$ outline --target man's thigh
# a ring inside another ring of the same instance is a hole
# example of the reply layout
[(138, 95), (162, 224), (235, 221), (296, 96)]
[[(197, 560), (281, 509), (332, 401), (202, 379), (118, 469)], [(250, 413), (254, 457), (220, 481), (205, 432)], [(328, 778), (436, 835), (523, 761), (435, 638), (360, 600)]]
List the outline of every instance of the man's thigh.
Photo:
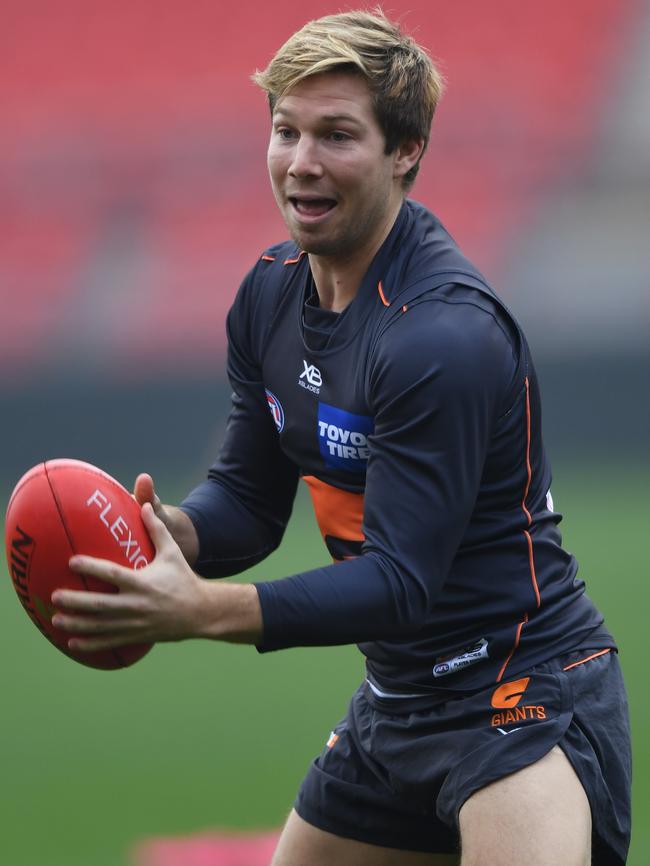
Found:
[(401, 850), (377, 846), (335, 835), (317, 828), (304, 821), (296, 812), (292, 811), (286, 823), (273, 858), (271, 866), (457, 866), (458, 858), (454, 855), (443, 855)]
[(529, 866), (588, 866), (591, 862), (591, 813), (586, 794), (570, 763), (559, 747), (555, 746), (549, 753), (536, 762), (479, 790), (466, 801), (459, 814), (462, 860), (462, 866), (483, 866), (487, 863), (525, 863)]

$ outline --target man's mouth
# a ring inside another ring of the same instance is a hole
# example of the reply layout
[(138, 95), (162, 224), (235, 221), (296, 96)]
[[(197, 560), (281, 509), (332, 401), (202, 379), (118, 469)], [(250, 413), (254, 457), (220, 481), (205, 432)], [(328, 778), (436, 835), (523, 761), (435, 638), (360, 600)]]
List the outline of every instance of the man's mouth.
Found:
[(290, 196), (289, 201), (296, 212), (301, 216), (314, 218), (323, 216), (335, 207), (338, 203), (333, 199), (316, 197)]

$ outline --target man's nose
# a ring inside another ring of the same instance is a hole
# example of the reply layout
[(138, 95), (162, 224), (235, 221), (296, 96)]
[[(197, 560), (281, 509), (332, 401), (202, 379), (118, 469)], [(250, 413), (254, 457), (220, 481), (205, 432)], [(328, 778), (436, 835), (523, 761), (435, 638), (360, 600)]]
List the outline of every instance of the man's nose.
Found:
[(289, 169), (289, 174), (295, 177), (322, 176), (323, 169), (319, 154), (318, 143), (310, 136), (302, 135), (296, 142), (294, 146), (291, 163)]

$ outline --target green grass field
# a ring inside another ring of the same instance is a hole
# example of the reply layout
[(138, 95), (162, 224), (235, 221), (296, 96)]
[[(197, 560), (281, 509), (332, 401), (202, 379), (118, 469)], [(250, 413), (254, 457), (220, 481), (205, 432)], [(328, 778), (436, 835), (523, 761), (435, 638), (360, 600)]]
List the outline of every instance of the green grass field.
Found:
[[(143, 837), (186, 833), (213, 828), (274, 828), (281, 823), (309, 760), (321, 747), (363, 673), (361, 655), (352, 647), (285, 651), (261, 656), (252, 648), (198, 642), (159, 646), (133, 668), (113, 673), (82, 668), (56, 652), (26, 619), (6, 575), (0, 586), (2, 612), (2, 705), (0, 713), (0, 866), (127, 866), (129, 846)], [(557, 508), (565, 513), (565, 544), (581, 561), (581, 573), (619, 642), (630, 695), (635, 743), (635, 834), (629, 865), (640, 866), (650, 862), (650, 826), (644, 819), (650, 805), (650, 756), (647, 723), (649, 711), (645, 642), (648, 565), (641, 548), (648, 525), (648, 469), (592, 466), (585, 470), (557, 471), (553, 492)], [(276, 577), (329, 561), (302, 498), (281, 550), (254, 571), (254, 578)], [(171, 499), (177, 491), (162, 484), (162, 494)]]

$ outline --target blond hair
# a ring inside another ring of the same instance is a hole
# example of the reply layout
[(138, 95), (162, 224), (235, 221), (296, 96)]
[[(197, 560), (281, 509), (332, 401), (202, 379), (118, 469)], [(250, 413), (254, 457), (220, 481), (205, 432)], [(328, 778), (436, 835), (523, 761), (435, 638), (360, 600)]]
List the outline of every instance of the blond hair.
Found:
[[(386, 140), (385, 153), (391, 153), (405, 140), (424, 139), (423, 154), (429, 141), (432, 118), (443, 89), (443, 78), (426, 51), (385, 16), (379, 8), (371, 12), (359, 10), (327, 16), (309, 22), (292, 36), (277, 52), (265, 70), (256, 72), (252, 78), (267, 94), (272, 114), (278, 100), (303, 79), (321, 73), (340, 69), (355, 72), (365, 77), (372, 95), (375, 114)], [(407, 190), (413, 183), (419, 168), (419, 159), (403, 179)]]

